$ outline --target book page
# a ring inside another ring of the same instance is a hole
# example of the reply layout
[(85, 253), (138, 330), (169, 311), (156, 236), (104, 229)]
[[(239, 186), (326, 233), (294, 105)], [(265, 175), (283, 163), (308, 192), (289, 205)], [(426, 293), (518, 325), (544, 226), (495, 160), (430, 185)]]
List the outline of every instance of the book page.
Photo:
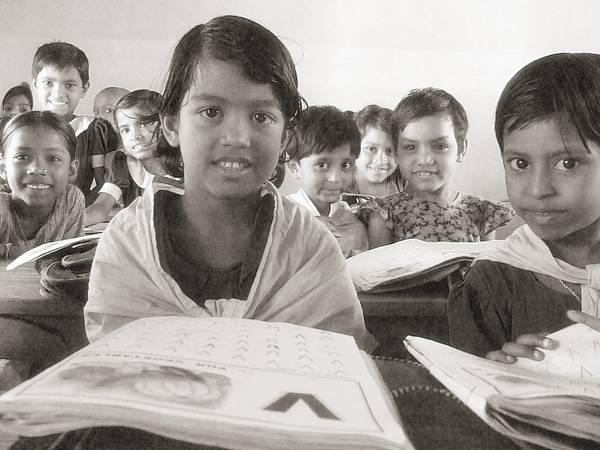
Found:
[(600, 333), (582, 324), (576, 324), (549, 335), (560, 343), (556, 350), (544, 350), (545, 360), (537, 361), (521, 358), (514, 364), (504, 364), (478, 357), (430, 340), (409, 336), (404, 341), (407, 348), (435, 377), (481, 417), (486, 419), (485, 408), (485, 401), (489, 396), (497, 394), (504, 396), (518, 398), (529, 398), (558, 395), (580, 395), (600, 399)]
[(415, 239), (408, 239), (367, 251), (347, 259), (347, 264), (356, 287), (360, 291), (366, 292), (383, 283), (410, 277), (441, 265), (463, 260), (470, 260), (489, 248), (500, 245), (502, 241), (468, 242), (427, 242)]
[[(372, 375), (352, 337), (335, 333), (280, 323), (271, 323), (252, 320), (218, 318), (160, 317), (135, 321), (81, 350), (69, 358), (9, 392), (0, 398), (0, 411), (21, 412), (32, 421), (39, 420), (53, 407), (57, 415), (64, 411), (63, 423), (103, 425), (108, 420), (120, 424), (130, 424), (133, 409), (139, 416), (160, 417), (152, 431), (188, 423), (217, 423), (242, 426), (245, 430), (267, 428), (329, 434), (379, 436), (397, 442), (399, 448), (409, 444), (378, 383)], [(91, 406), (98, 409), (86, 420), (85, 412)]]

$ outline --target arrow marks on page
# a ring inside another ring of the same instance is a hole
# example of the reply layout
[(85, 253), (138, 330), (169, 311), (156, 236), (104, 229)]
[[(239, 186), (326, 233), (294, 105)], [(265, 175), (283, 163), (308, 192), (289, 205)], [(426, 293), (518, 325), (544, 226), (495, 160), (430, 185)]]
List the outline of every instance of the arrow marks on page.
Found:
[(288, 412), (298, 401), (302, 401), (311, 409), (314, 414), (323, 419), (340, 420), (337, 416), (330, 411), (321, 401), (311, 394), (288, 392), (263, 409), (270, 411), (281, 412)]

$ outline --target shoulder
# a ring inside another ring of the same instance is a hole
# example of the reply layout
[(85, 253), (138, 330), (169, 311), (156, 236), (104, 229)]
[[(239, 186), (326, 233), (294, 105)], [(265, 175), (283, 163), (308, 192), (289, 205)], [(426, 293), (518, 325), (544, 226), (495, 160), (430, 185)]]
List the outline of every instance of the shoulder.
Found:
[(93, 116), (79, 115), (74, 118), (70, 123), (70, 124), (74, 130), (76, 135), (78, 135), (88, 128), (91, 123), (93, 122), (94, 118)]

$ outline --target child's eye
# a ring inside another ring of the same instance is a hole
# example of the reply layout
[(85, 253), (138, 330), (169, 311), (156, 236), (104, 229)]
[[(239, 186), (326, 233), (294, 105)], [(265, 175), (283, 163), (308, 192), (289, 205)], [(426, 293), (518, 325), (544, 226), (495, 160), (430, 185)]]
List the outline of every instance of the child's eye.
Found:
[(354, 167), (354, 163), (349, 161), (345, 162), (343, 162), (341, 166), (344, 170), (352, 169)]
[(114, 111), (110, 108), (108, 108), (103, 111), (108, 114), (108, 113), (112, 113)]
[(253, 119), (257, 122), (261, 124), (268, 123), (273, 123), (275, 120), (272, 116), (266, 113), (256, 113), (253, 115)]
[(77, 86), (76, 84), (70, 83), (66, 83), (65, 85), (67, 88), (68, 89), (72, 90), (76, 88)]
[(411, 152), (414, 151), (415, 151), (416, 147), (414, 145), (410, 144), (402, 147), (402, 150)]
[(128, 128), (120, 128), (119, 131), (121, 134), (125, 134), (129, 133), (130, 129)]
[(201, 115), (207, 118), (212, 119), (216, 118), (219, 114), (220, 113), (219, 109), (211, 107), (201, 110), (200, 113)]
[(571, 170), (578, 166), (579, 162), (575, 160), (567, 158), (563, 158), (558, 161), (557, 162), (554, 167), (555, 169), (564, 171), (567, 170)]
[(373, 153), (377, 151), (377, 149), (375, 147), (371, 146), (366, 146), (362, 148), (364, 150), (368, 152), (369, 152)]
[(437, 151), (445, 151), (448, 147), (448, 145), (444, 143), (439, 143), (441, 144), (435, 144), (433, 147), (434, 150)]
[(49, 87), (51, 87), (53, 84), (53, 82), (49, 80), (42, 80), (41, 84), (44, 86)]
[(61, 162), (62, 160), (62, 158), (55, 156), (49, 156), (48, 159), (49, 161), (54, 163)]
[(23, 154), (15, 154), (13, 158), (20, 161), (24, 161), (27, 160), (28, 156), (29, 155)]
[(324, 162), (318, 162), (315, 164), (318, 169), (326, 169), (328, 167), (328, 163)]
[(388, 148), (388, 149), (385, 150), (386, 155), (391, 156), (393, 156), (393, 150)]
[(527, 161), (523, 159), (519, 158), (515, 158), (508, 161), (510, 167), (516, 170), (525, 170), (527, 169), (529, 165)]

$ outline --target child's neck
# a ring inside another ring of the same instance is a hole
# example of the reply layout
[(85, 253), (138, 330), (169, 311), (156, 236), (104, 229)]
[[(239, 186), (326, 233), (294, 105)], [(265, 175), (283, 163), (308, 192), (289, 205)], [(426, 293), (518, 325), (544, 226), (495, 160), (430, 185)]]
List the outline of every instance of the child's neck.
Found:
[(234, 201), (216, 199), (208, 196), (198, 199), (186, 194), (181, 198), (178, 225), (175, 230), (175, 237), (179, 243), (179, 247), (185, 249), (186, 257), (192, 262), (204, 264), (217, 269), (227, 269), (241, 262), (244, 253), (249, 244), (253, 228), (259, 201), (259, 193), (252, 197)]
[(167, 174), (163, 167), (159, 158), (149, 158), (151, 159), (140, 160), (141, 163), (145, 170), (154, 175), (162, 176)]
[(33, 207), (18, 199), (11, 199), (11, 208), (15, 216), (16, 222), (18, 228), (17, 233), (26, 240), (29, 240), (35, 237), (42, 226), (46, 223), (54, 205), (49, 205), (41, 207), (37, 206)]
[(455, 200), (457, 196), (457, 192), (447, 185), (444, 186), (438, 190), (434, 191), (423, 191), (414, 189), (410, 184), (406, 187), (405, 191), (413, 196), (416, 200), (422, 200), (433, 201), (443, 205), (449, 205)]
[(395, 193), (395, 190), (390, 189), (389, 183), (387, 178), (383, 181), (379, 183), (375, 183), (371, 181), (365, 177), (361, 174), (357, 173), (355, 176), (355, 180), (357, 188), (359, 193), (369, 195), (380, 197), (386, 196)]
[(584, 268), (589, 264), (600, 264), (600, 219), (589, 226), (558, 240), (544, 240), (554, 257), (562, 260), (576, 267)]

